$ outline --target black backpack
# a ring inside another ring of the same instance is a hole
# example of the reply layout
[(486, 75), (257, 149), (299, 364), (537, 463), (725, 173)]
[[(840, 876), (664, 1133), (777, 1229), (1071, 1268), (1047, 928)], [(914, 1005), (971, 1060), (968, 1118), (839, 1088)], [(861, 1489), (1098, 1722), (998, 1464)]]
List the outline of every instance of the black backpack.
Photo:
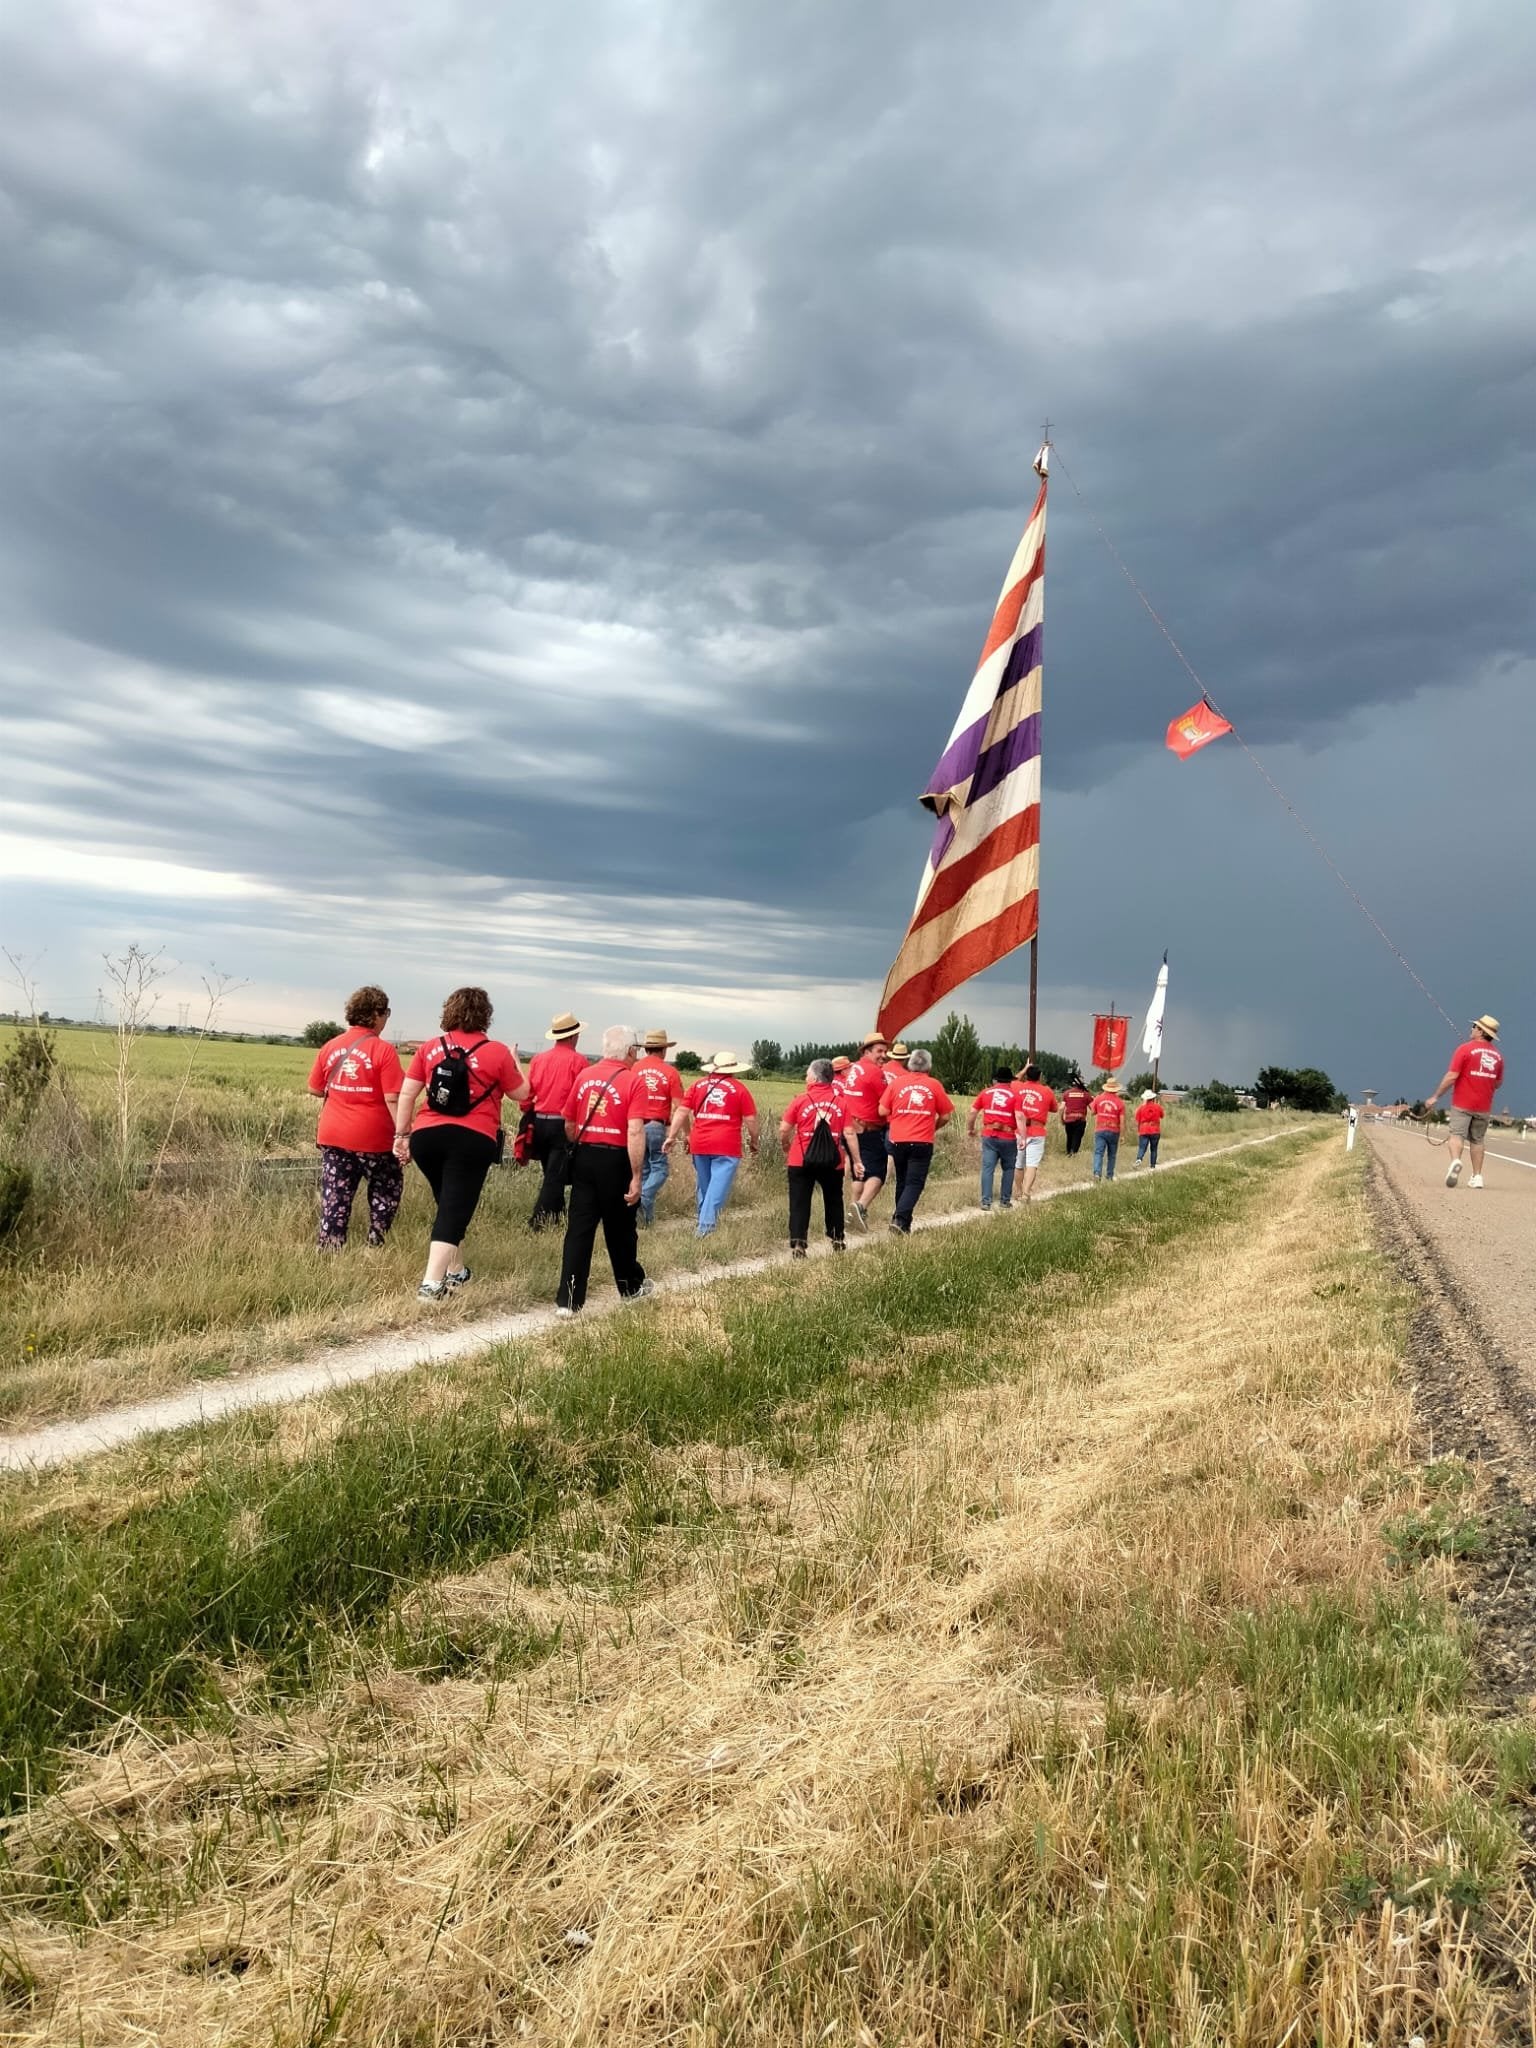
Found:
[(840, 1155), (838, 1144), (831, 1127), (830, 1116), (834, 1104), (824, 1102), (815, 1104), (816, 1120), (811, 1136), (802, 1143), (802, 1162), (806, 1167), (815, 1168), (827, 1167), (839, 1163)]
[(491, 1095), (497, 1085), (494, 1079), (478, 1096), (473, 1093), (470, 1055), (491, 1041), (485, 1037), (470, 1047), (451, 1045), (445, 1036), (440, 1041), (444, 1052), (433, 1070), (424, 1093), (428, 1109), (438, 1114), (456, 1118), (465, 1116)]

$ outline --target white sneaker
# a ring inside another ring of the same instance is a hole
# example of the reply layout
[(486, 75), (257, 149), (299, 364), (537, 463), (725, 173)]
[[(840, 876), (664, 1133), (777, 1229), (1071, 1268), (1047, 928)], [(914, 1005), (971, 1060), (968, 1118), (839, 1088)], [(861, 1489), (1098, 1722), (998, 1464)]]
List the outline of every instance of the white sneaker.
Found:
[(1474, 1174), (1471, 1178), (1469, 1184), (1471, 1188), (1480, 1189), (1484, 1188), (1484, 1182), (1481, 1174)]
[(1458, 1158), (1452, 1161), (1445, 1176), (1445, 1185), (1449, 1188), (1456, 1188), (1462, 1169), (1462, 1160)]
[(629, 1294), (620, 1299), (629, 1303), (654, 1294), (654, 1281), (647, 1277)]
[(572, 1319), (580, 1312), (572, 1307), (560, 1305), (555, 1308), (556, 1319)]

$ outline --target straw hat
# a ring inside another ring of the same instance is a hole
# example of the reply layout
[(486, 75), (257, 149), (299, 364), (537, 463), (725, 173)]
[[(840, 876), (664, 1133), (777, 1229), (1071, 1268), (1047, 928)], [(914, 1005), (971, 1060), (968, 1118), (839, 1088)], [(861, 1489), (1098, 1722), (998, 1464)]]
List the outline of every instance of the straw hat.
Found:
[(1499, 1028), (1499, 1020), (1489, 1015), (1485, 1014), (1473, 1020), (1473, 1028), (1481, 1031), (1491, 1039), (1497, 1039)]
[(1143, 1091), (1141, 1099), (1143, 1103), (1149, 1103), (1157, 1100), (1157, 1091), (1151, 1089)]
[(662, 1028), (646, 1031), (643, 1042), (644, 1050), (648, 1052), (659, 1052), (670, 1048), (678, 1042), (669, 1037)]
[(546, 1039), (559, 1040), (575, 1036), (584, 1028), (580, 1020), (572, 1013), (568, 1011), (555, 1016), (552, 1020), (550, 1029), (545, 1033)]
[(834, 1072), (844, 1072), (850, 1067), (852, 1063), (848, 1056), (840, 1055), (833, 1058), (831, 1063)]
[(909, 1056), (909, 1049), (903, 1044), (898, 1042), (890, 1047), (891, 1056), (893, 1060), (906, 1060)]
[(1113, 1093), (1123, 1093), (1122, 1085), (1115, 1077), (1109, 1076), (1102, 1085), (1102, 1092)]
[(740, 1062), (732, 1051), (721, 1051), (714, 1055), (707, 1065), (706, 1071), (715, 1075), (732, 1074), (740, 1070)]
[(888, 1045), (889, 1043), (884, 1033), (876, 1029), (866, 1034), (860, 1042), (860, 1050), (864, 1051), (874, 1044)]

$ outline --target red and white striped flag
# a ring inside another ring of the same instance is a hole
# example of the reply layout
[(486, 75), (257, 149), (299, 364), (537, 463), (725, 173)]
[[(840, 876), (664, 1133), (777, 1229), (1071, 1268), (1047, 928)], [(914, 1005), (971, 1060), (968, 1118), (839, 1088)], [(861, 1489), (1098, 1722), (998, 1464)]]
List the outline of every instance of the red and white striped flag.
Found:
[(879, 1029), (890, 1039), (956, 987), (1033, 938), (1038, 928), (1041, 660), (1047, 486), (1042, 462), (1039, 494), (1002, 591), (977, 669), (943, 755), (920, 801), (939, 819), (908, 933), (885, 983), (879, 1014)]

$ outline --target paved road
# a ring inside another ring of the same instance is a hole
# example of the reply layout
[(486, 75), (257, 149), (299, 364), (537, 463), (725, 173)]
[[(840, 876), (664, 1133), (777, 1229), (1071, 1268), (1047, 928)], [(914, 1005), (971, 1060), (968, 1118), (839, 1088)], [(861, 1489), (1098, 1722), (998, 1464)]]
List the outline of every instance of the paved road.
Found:
[(1397, 1196), (1486, 1340), (1498, 1346), (1510, 1364), (1536, 1378), (1536, 1146), (1498, 1134), (1486, 1160), (1483, 1190), (1468, 1187), (1469, 1169), (1464, 1165), (1462, 1183), (1453, 1191), (1444, 1186), (1449, 1150), (1429, 1145), (1422, 1133), (1366, 1126), (1368, 1139)]

